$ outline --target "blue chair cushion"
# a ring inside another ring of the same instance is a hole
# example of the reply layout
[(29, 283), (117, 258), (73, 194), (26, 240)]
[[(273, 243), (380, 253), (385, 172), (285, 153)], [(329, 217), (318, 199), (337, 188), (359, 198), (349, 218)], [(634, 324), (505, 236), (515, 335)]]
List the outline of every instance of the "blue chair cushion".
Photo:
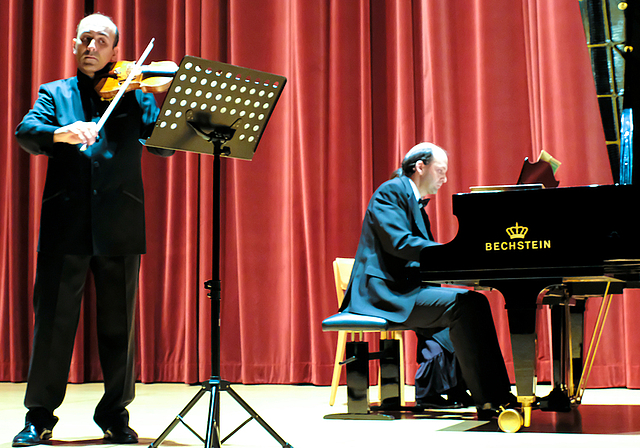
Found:
[(330, 316), (322, 321), (322, 327), (323, 331), (379, 331), (406, 330), (407, 328), (397, 323), (391, 322), (383, 318), (371, 316), (355, 314), (347, 312), (343, 312)]

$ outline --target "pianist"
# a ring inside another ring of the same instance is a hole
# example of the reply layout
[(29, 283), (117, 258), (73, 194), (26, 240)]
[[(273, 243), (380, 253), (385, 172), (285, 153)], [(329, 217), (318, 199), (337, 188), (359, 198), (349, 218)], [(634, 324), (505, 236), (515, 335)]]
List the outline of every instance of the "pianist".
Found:
[(430, 143), (419, 143), (407, 153), (402, 163), (402, 174), (382, 184), (373, 194), (364, 217), (361, 235), (350, 280), (341, 309), (352, 313), (381, 317), (393, 322), (403, 324), (423, 337), (430, 338), (444, 328), (448, 328), (462, 374), (478, 411), (478, 418), (489, 418), (497, 414), (496, 410), (501, 406), (511, 406), (514, 399), (510, 392), (510, 383), (497, 338), (488, 301), (482, 294), (463, 289), (428, 286), (421, 283), (419, 275), (419, 257), (422, 249), (437, 244), (431, 236), (429, 220), (420, 203), (420, 198), (435, 194), (447, 180), (448, 156), (442, 148)]

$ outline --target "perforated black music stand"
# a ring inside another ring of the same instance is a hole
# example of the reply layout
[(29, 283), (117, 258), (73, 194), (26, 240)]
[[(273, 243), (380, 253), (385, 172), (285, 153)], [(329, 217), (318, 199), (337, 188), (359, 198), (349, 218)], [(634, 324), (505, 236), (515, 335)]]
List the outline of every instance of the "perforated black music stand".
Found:
[[(272, 112), (286, 82), (285, 77), (236, 66), (185, 55), (165, 99), (153, 133), (145, 143), (147, 146), (213, 155), (213, 206), (212, 279), (206, 282), (205, 287), (211, 300), (211, 376), (159, 437), (150, 444), (150, 448), (159, 446), (178, 423), (182, 423), (205, 444), (205, 448), (218, 447), (250, 421), (254, 419), (285, 448), (291, 448), (231, 387), (230, 383), (220, 378), (220, 302), (221, 298), (220, 261), (220, 157), (226, 157), (250, 160), (253, 156)], [(248, 413), (251, 417), (220, 441), (220, 391), (228, 392)], [(207, 392), (211, 392), (206, 440), (184, 422), (183, 418)]]

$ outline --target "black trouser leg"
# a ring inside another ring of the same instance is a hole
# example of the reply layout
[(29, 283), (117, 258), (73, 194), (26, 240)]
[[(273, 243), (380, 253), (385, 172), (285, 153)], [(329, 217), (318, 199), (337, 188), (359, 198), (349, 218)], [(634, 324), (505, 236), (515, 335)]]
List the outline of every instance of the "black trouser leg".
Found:
[(413, 310), (404, 325), (418, 332), (423, 331), (426, 335), (431, 336), (434, 328), (449, 327), (449, 333), (463, 377), (477, 405), (488, 403), (495, 405), (505, 404), (509, 401), (510, 383), (500, 348), (488, 300), (480, 293), (452, 288), (427, 287), (421, 290)]
[(450, 327), (450, 336), (455, 348), (461, 371), (476, 404), (491, 403), (495, 406), (507, 403), (510, 397), (510, 383), (499, 344), (488, 300), (481, 294), (472, 292), (459, 295), (458, 302), (459, 307)]
[(94, 257), (91, 264), (96, 286), (97, 310), (97, 322), (99, 354), (104, 380), (105, 392), (95, 411), (94, 420), (104, 430), (114, 426), (127, 425), (129, 416), (126, 407), (135, 397), (135, 306), (139, 275), (140, 255), (116, 257)]
[(38, 426), (51, 428), (57, 419), (53, 418), (53, 412), (62, 402), (65, 394), (78, 323), (82, 297), (89, 263), (89, 256), (82, 256), (39, 253), (37, 259), (37, 269), (33, 300), (35, 313), (34, 336), (25, 400), (25, 406), (29, 409), (27, 419)]

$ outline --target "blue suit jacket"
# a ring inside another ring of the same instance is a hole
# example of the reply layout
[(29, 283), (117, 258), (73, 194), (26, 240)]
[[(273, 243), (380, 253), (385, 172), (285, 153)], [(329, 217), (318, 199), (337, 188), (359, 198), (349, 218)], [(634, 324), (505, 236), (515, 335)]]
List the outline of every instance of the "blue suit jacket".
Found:
[[(79, 151), (79, 146), (53, 142), (53, 133), (57, 128), (79, 121), (97, 121), (109, 104), (100, 100), (95, 92), (90, 78), (78, 72), (78, 76), (42, 85), (34, 105), (17, 128), (16, 135), (19, 143), (28, 153), (49, 156), (41, 210), (39, 251), (68, 254), (91, 255), (120, 255), (145, 253), (146, 248), (145, 233), (144, 196), (141, 172), (142, 146), (138, 139), (148, 137), (153, 129), (159, 110), (152, 94), (145, 94), (138, 90), (124, 95), (100, 132), (98, 141), (83, 153)], [(173, 151), (149, 148), (151, 152), (164, 156), (172, 155)]]
[(438, 244), (430, 239), (417, 201), (408, 178), (403, 175), (383, 183), (373, 195), (369, 203), (363, 222), (361, 235), (350, 280), (341, 310), (366, 315), (381, 317), (394, 322), (404, 322), (414, 307), (416, 297), (420, 290), (419, 267), (419, 258), (421, 250), (425, 247)]

